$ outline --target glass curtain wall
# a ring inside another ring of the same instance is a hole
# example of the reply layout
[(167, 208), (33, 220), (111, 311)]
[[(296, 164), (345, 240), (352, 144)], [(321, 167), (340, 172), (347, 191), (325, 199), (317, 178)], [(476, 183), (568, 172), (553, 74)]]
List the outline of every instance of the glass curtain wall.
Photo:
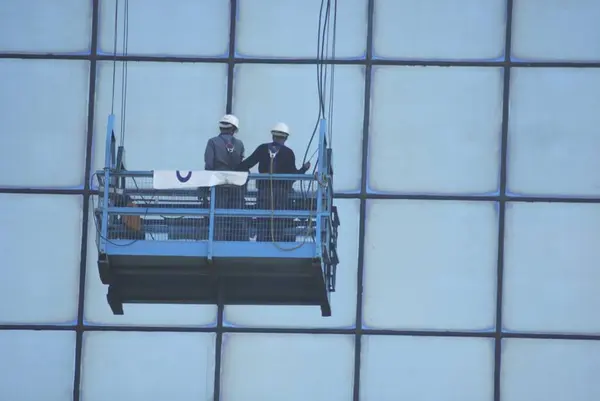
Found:
[[(124, 317), (111, 314), (97, 271), (94, 222), (90, 217), (95, 186), (90, 176), (103, 166), (105, 119), (115, 109), (118, 135), (124, 134), (130, 169), (203, 169), (204, 142), (215, 133), (219, 117), (233, 111), (241, 120), (239, 136), (249, 150), (269, 138), (269, 127), (281, 120), (292, 128), (289, 145), (302, 157), (318, 115), (317, 36), (320, 0), (129, 0), (126, 43), (123, 39), (126, 0), (119, 0), (118, 35), (114, 35), (116, 0), (5, 0), (0, 2), (0, 367), (0, 399), (14, 401), (142, 401), (183, 400), (264, 401), (395, 401), (596, 401), (600, 399), (600, 267), (600, 132), (600, 2), (592, 0), (338, 0), (333, 130), (336, 195), (341, 218), (339, 274), (331, 318), (321, 318), (318, 308), (127, 305)], [(127, 70), (127, 93), (120, 90)]]

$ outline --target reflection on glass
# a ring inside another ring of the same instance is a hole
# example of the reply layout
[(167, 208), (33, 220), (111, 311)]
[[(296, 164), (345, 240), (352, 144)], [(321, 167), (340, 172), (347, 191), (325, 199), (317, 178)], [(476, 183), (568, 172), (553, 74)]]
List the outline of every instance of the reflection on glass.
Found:
[(224, 336), (221, 387), (221, 396), (223, 400), (234, 401), (261, 400), (266, 401), (280, 401), (283, 393), (287, 401), (343, 401), (352, 399), (354, 366), (354, 336), (331, 335), (277, 334), (233, 334)]
[(388, 329), (450, 330), (490, 331), (494, 328), (496, 304), (496, 283), (498, 218), (494, 203), (486, 202), (373, 200), (368, 202), (365, 242), (364, 293), (364, 324), (369, 327)]
[(3, 79), (0, 95), (0, 107), (3, 111), (2, 115), (3, 133), (0, 137), (0, 186), (79, 188), (83, 187), (88, 114), (89, 78), (89, 61), (1, 59), (0, 64), (0, 75)]
[(480, 68), (466, 67), (403, 67), (381, 66), (374, 69), (369, 140), (369, 187), (374, 192), (446, 194), (482, 194), (497, 193), (499, 186), (500, 150), (501, 141), (503, 70), (499, 68), (484, 67)]
[(2, 214), (0, 218), (0, 272), (0, 316), (0, 323), (71, 324), (77, 316), (81, 245), (82, 215), (82, 198), (78, 196), (64, 195), (0, 194), (0, 205), (2, 205)]

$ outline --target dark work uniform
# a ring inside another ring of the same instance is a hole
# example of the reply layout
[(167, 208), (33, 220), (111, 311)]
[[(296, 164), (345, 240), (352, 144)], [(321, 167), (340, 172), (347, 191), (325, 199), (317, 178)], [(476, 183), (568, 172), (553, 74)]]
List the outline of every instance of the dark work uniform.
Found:
[[(210, 139), (207, 143), (204, 157), (205, 161), (205, 170), (218, 171), (235, 171), (242, 160), (244, 156), (244, 145), (242, 141), (237, 139), (231, 134), (221, 134)], [(241, 217), (217, 217), (215, 221), (214, 239), (218, 241), (247, 241), (249, 236), (248, 232), (246, 219)], [(244, 208), (245, 187), (233, 185), (220, 185), (215, 187), (215, 207), (221, 209), (240, 209)]]
[[(247, 171), (258, 164), (258, 171), (262, 174), (303, 174), (308, 170), (303, 167), (297, 170), (294, 152), (283, 144), (272, 142), (259, 145), (250, 156), (239, 164), (236, 170), (241, 171)], [(261, 180), (257, 182), (258, 195), (257, 200), (258, 208), (264, 210), (284, 210), (289, 208), (288, 203), (293, 184), (291, 180), (274, 180)], [(284, 241), (291, 242), (295, 241), (295, 235), (285, 235), (285, 227), (291, 227), (292, 222), (288, 219), (278, 218), (259, 219), (257, 241)], [(276, 154), (272, 159), (271, 153)]]

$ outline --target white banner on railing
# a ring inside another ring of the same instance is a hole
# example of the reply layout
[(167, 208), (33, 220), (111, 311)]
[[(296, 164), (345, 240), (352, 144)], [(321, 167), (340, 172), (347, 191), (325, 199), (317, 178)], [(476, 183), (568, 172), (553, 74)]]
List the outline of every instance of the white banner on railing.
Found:
[(155, 170), (153, 173), (153, 189), (173, 189), (188, 188), (209, 187), (221, 185), (236, 185), (240, 186), (246, 183), (248, 176), (247, 172), (210, 171), (201, 170), (197, 171), (164, 170)]

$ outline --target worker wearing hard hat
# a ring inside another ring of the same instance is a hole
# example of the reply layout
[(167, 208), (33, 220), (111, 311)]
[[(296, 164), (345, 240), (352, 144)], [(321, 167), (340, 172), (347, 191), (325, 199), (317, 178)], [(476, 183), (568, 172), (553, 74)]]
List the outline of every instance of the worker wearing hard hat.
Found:
[[(235, 171), (238, 166), (243, 159), (245, 150), (243, 142), (235, 137), (239, 129), (239, 120), (235, 115), (226, 114), (219, 121), (219, 135), (213, 137), (208, 140), (204, 154), (205, 170), (222, 171)], [(238, 240), (248, 240), (247, 231), (244, 224), (244, 219), (236, 218), (218, 217), (215, 222), (215, 240), (233, 241)], [(243, 209), (245, 187), (230, 185), (216, 186), (215, 197), (215, 207), (225, 209)]]
[(305, 163), (300, 169), (297, 169), (295, 163), (295, 155), (293, 151), (284, 144), (289, 136), (289, 127), (283, 123), (277, 123), (271, 130), (272, 142), (260, 144), (251, 155), (237, 166), (237, 171), (246, 171), (258, 164), (258, 169), (259, 173), (285, 174), (304, 174), (310, 167), (310, 162)]
[(230, 171), (234, 171), (243, 158), (245, 149), (243, 142), (235, 137), (239, 129), (239, 121), (237, 117), (228, 113), (219, 120), (219, 135), (209, 139), (207, 143), (204, 156), (205, 164), (205, 170)]
[[(258, 164), (258, 171), (262, 174), (303, 174), (311, 167), (310, 162), (306, 162), (300, 169), (296, 168), (295, 154), (285, 143), (290, 134), (289, 127), (284, 123), (277, 123), (271, 130), (272, 142), (260, 144), (251, 155), (237, 166), (237, 171), (247, 171)], [(257, 181), (258, 195), (258, 208), (263, 209), (287, 209), (289, 197), (294, 181), (271, 179)], [(257, 236), (257, 241), (286, 241), (284, 231), (287, 221), (279, 218), (271, 228), (271, 219), (262, 223)]]

